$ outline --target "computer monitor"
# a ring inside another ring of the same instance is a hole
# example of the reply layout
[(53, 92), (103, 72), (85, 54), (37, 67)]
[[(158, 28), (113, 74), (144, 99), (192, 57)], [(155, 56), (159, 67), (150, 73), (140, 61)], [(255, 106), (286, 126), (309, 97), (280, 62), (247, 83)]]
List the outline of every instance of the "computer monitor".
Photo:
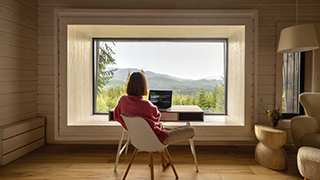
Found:
[(148, 98), (153, 104), (157, 106), (159, 110), (166, 110), (170, 108), (172, 103), (172, 90), (150, 90), (149, 93), (149, 98)]

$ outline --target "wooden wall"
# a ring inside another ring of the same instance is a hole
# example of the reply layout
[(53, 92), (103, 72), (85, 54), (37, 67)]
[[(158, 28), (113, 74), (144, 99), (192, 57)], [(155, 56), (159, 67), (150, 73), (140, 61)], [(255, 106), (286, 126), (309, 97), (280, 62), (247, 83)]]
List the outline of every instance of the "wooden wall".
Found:
[(38, 62), (37, 51), (38, 48), (37, 43), (37, 26), (38, 22), (37, 15), (37, 0), (0, 0), (0, 126), (6, 125), (37, 116), (37, 66)]
[[(53, 127), (54, 99), (53, 95), (54, 91), (53, 78), (54, 74), (54, 43), (53, 39), (54, 33), (53, 23), (54, 21), (54, 8), (60, 8), (119, 9), (255, 9), (259, 10), (259, 41), (258, 96), (259, 104), (259, 122), (264, 122), (266, 121), (262, 114), (264, 109), (273, 108), (275, 99), (276, 68), (277, 22), (285, 21), (294, 22), (296, 17), (295, 14), (295, 0), (210, 0), (152, 0), (132, 0), (130, 1), (124, 0), (43, 0), (38, 0), (38, 74), (39, 72), (38, 81), (38, 103), (39, 101), (38, 110), (39, 114), (47, 117), (47, 142), (54, 142), (53, 137)], [(312, 0), (299, 0), (299, 22), (320, 22), (320, 1)], [(25, 52), (32, 57), (33, 50)], [(23, 69), (18, 73), (25, 78), (29, 76), (22, 75)], [(20, 47), (13, 46), (13, 49), (20, 49)], [(4, 70), (2, 64), (1, 66), (1, 74)], [(0, 81), (5, 81), (1, 77)], [(28, 48), (33, 47), (28, 45)], [(28, 32), (31, 30), (28, 28)]]

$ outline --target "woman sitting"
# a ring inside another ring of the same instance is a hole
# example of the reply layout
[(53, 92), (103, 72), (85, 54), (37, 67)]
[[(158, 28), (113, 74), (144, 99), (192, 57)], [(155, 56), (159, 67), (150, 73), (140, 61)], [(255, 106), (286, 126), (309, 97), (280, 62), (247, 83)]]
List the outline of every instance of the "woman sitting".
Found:
[[(120, 114), (133, 117), (136, 116), (144, 118), (149, 124), (160, 141), (164, 144), (168, 145), (172, 144), (192, 138), (194, 135), (194, 128), (190, 126), (185, 126), (173, 128), (164, 128), (160, 122), (161, 114), (156, 106), (152, 104), (152, 102), (143, 98), (148, 93), (147, 88), (147, 83), (146, 78), (143, 73), (138, 72), (134, 72), (130, 76), (126, 91), (127, 95), (123, 95), (120, 99), (114, 111), (114, 119), (120, 123), (127, 131), (127, 128)], [(164, 151), (160, 152), (162, 163), (163, 168), (167, 167), (169, 161), (165, 155)]]

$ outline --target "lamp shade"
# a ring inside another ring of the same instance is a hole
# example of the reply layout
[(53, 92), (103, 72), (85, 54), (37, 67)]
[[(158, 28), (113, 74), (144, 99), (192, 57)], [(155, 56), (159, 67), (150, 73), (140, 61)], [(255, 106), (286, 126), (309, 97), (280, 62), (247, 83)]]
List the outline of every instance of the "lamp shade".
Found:
[(319, 47), (318, 41), (314, 25), (310, 24), (303, 24), (301, 25), (297, 25), (286, 28), (281, 31), (278, 47), (278, 53), (288, 53), (301, 52), (308, 51), (316, 49), (320, 48)]

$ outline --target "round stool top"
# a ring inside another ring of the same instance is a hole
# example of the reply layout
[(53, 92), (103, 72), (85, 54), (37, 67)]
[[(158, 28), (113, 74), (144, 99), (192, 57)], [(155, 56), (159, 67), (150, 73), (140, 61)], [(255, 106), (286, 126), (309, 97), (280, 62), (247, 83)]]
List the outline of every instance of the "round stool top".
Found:
[(255, 127), (255, 134), (258, 140), (264, 144), (268, 146), (275, 147), (280, 147), (284, 145), (286, 143), (287, 139), (287, 131), (280, 129), (274, 128), (270, 125), (272, 124), (256, 124)]

